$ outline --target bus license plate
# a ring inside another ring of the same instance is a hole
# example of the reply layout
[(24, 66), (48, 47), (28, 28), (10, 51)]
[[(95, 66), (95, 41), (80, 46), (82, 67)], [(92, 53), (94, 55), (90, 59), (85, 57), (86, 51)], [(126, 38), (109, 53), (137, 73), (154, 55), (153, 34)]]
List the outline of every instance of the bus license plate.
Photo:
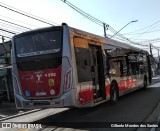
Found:
[(40, 92), (36, 92), (36, 94), (34, 95), (39, 96), (45, 96), (46, 94), (47, 93), (42, 91)]

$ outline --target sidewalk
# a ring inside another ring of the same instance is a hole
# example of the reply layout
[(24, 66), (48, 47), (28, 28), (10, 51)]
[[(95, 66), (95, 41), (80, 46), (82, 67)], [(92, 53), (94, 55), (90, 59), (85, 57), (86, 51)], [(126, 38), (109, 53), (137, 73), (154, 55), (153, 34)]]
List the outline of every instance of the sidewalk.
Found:
[[(159, 102), (155, 107), (151, 113), (146, 119), (147, 120), (143, 121), (147, 123), (148, 122), (154, 122), (156, 124), (158, 121), (160, 124), (160, 99)], [(160, 131), (160, 127), (156, 128), (139, 128), (135, 131)], [(157, 83), (153, 85), (152, 85), (148, 87), (155, 88), (159, 87), (160, 89), (160, 82), (158, 83)], [(156, 76), (155, 79), (160, 79), (160, 76)]]
[[(0, 104), (0, 124), (1, 122), (5, 124), (6, 123), (10, 123), (14, 122), (12, 123), (20, 122), (20, 124), (23, 120), (23, 123), (29, 123), (34, 122), (42, 118), (44, 118), (51, 115), (67, 110), (69, 109), (67, 108), (58, 108), (42, 109), (26, 110), (20, 111), (16, 109), (15, 104), (16, 103), (8, 103), (4, 102), (1, 106)], [(0, 131), (10, 131), (11, 129), (11, 128), (0, 128)], [(16, 131), (18, 130), (17, 128), (12, 128), (12, 130), (12, 131)], [(36, 129), (27, 129), (29, 131), (35, 130), (36, 131)], [(20, 127), (19, 130), (25, 130), (26, 129), (21, 129)]]
[(69, 109), (67, 108), (57, 108), (41, 109), (20, 110), (16, 109), (15, 103), (13, 102), (3, 102), (0, 106), (0, 122), (22, 122), (23, 119), (23, 122), (33, 122), (40, 119), (41, 118), (51, 115), (55, 114), (62, 111)]
[(19, 111), (17, 110), (14, 102), (9, 102), (3, 101), (1, 105), (0, 103), (0, 119), (8, 116), (14, 115), (19, 113)]
[[(0, 121), (3, 122), (21, 122), (23, 119), (23, 122), (33, 122), (40, 119), (40, 118), (47, 117), (47, 116), (55, 114), (62, 111), (68, 110), (68, 108), (61, 108), (55, 109), (57, 108), (51, 109), (46, 109), (40, 110), (42, 109), (32, 110), (28, 110), (20, 111), (16, 109), (15, 104), (15, 103), (4, 102), (1, 106), (0, 104)], [(160, 121), (160, 99), (159, 101), (152, 111), (151, 114), (142, 122), (153, 122)], [(152, 128), (138, 128), (137, 131), (160, 131), (160, 127), (156, 129)], [(151, 86), (149, 87), (152, 88), (156, 88), (160, 87), (160, 82)], [(155, 79), (160, 79), (160, 77), (156, 77)], [(11, 118), (9, 117), (12, 116)], [(9, 119), (4, 119), (7, 118)], [(34, 119), (33, 117), (34, 115)]]
[[(158, 120), (159, 123), (160, 119), (160, 100), (158, 104), (156, 107), (155, 107), (153, 111), (149, 116), (144, 122), (147, 122), (145, 123), (150, 122), (154, 122), (156, 124)], [(135, 131), (160, 131), (160, 127), (156, 128), (139, 128)]]
[(15, 102), (11, 102), (3, 101), (1, 105), (0, 106), (0, 119), (11, 116), (21, 114), (19, 113), (30, 111), (28, 110), (21, 111), (17, 109), (16, 110)]

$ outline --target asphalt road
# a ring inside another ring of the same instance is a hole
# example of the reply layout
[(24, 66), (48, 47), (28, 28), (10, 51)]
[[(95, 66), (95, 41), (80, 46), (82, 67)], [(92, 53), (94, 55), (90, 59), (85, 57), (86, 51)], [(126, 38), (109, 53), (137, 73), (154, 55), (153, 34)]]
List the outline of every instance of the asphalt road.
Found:
[[(81, 108), (83, 109), (74, 108), (68, 109), (70, 110), (61, 111), (57, 108), (52, 110), (40, 110), (39, 112), (35, 112), (31, 113), (33, 115), (29, 115), (27, 111), (29, 110), (20, 111), (15, 108), (15, 104), (13, 103), (5, 103), (5, 102), (0, 105), (1, 110), (0, 115), (1, 119), (9, 116), (13, 116), (13, 120), (12, 118), (7, 119), (15, 122), (21, 120), (25, 123), (24, 119), (29, 122), (32, 119), (37, 123), (41, 123), (46, 128), (42, 129), (36, 131), (60, 131), (65, 130), (63, 131), (77, 130), (75, 131), (82, 130), (95, 130), (93, 131), (102, 130), (117, 131), (121, 130), (122, 131), (135, 130), (138, 128), (99, 128), (99, 126), (102, 127), (107, 127), (107, 123), (110, 127), (111, 123), (126, 122), (124, 123), (133, 122), (133, 123), (140, 122), (144, 122), (153, 111), (157, 104), (160, 100), (160, 84), (156, 84), (154, 83), (160, 82), (160, 77), (156, 76), (153, 80), (153, 84), (155, 84), (155, 87), (153, 86), (144, 91), (145, 90), (139, 90), (137, 91), (124, 96), (119, 99), (117, 104), (111, 106), (108, 102), (102, 104), (92, 108)], [(26, 112), (27, 113), (26, 115), (17, 117), (17, 114), (24, 113)], [(53, 113), (58, 110), (59, 113)], [(32, 129), (28, 129), (28, 131), (32, 131)], [(47, 113), (50, 115), (45, 115)], [(51, 127), (47, 125), (52, 125)], [(14, 119), (14, 115), (16, 115), (15, 117)], [(42, 113), (47, 112), (44, 114)]]
[[(92, 108), (86, 108), (81, 109), (73, 108), (69, 110), (44, 118), (36, 122), (37, 123), (42, 123), (47, 126), (50, 125), (59, 126), (59, 123), (65, 123), (67, 124), (63, 124), (63, 128), (67, 128), (71, 125), (69, 124), (74, 124), (79, 123), (77, 124), (82, 124), (82, 127), (84, 126), (84, 124), (88, 125), (89, 127), (89, 124), (94, 124), (95, 127), (97, 126), (97, 128), (91, 128), (87, 128), (87, 130), (102, 130), (102, 128), (98, 128), (98, 122), (109, 122), (117, 123), (120, 122), (142, 122), (146, 120), (146, 119), (152, 112), (160, 100), (160, 87), (150, 87), (152, 88), (147, 88), (147, 90), (139, 90), (124, 96), (119, 99), (117, 104), (111, 106), (108, 102)], [(122, 129), (121, 127), (121, 130), (136, 130), (136, 128), (128, 128)], [(157, 83), (160, 79), (156, 79), (152, 81), (154, 82), (152, 83)], [(84, 129), (84, 128), (79, 127), (75, 127), (74, 129)], [(119, 129), (119, 128), (110, 129), (107, 130), (120, 130)], [(89, 122), (87, 123), (80, 123), (82, 122)], [(103, 129), (106, 130), (108, 129)]]

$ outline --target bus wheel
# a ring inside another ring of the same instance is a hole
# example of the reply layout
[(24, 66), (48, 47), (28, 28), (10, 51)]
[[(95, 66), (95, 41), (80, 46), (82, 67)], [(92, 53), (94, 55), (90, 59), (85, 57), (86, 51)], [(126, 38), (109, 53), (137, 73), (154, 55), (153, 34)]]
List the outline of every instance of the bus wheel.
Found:
[(148, 83), (147, 85), (147, 80), (145, 76), (144, 80), (143, 89), (146, 90)]
[(118, 88), (116, 83), (112, 83), (111, 85), (110, 92), (110, 104), (112, 105), (116, 103), (118, 99)]

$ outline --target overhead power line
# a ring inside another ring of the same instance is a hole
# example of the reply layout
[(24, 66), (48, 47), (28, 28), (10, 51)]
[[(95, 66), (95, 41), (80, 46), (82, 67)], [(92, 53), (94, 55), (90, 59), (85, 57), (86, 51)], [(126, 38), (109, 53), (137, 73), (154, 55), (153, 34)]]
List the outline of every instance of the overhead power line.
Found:
[(160, 30), (151, 30), (153, 31), (144, 32), (131, 34), (122, 34), (125, 35), (134, 35), (143, 34), (155, 32), (159, 32)]
[[(84, 11), (74, 5), (66, 0), (60, 0), (63, 1), (65, 3), (74, 10), (89, 20), (95, 23), (96, 24), (101, 25), (99, 26), (103, 26), (106, 25), (108, 30), (114, 34), (117, 32), (115, 29), (108, 24), (98, 19)], [(122, 38), (124, 38), (124, 36), (123, 36), (119, 33), (116, 35)]]
[(144, 30), (153, 26), (157, 24), (158, 23), (160, 23), (160, 21), (156, 21), (158, 22), (155, 22), (152, 24), (143, 28), (130, 32), (123, 34), (125, 35), (130, 34), (134, 34), (132, 33), (138, 32), (142, 30)]
[(23, 28), (31, 30), (30, 29), (30, 28), (17, 24), (6, 20), (0, 19), (1, 21), (12, 24), (13, 25), (15, 25)]
[(35, 28), (36, 27), (37, 29), (38, 26), (32, 24), (22, 21), (11, 18), (6, 16), (0, 15), (1, 17), (5, 17), (4, 18), (9, 20), (12, 21), (23, 24), (24, 26), (24, 24), (28, 26), (31, 26)]
[[(103, 26), (103, 24), (104, 22), (96, 18), (82, 10), (71, 3), (66, 0), (60, 0), (62, 1), (74, 10), (86, 18), (95, 23), (101, 26)], [(107, 25), (109, 24), (104, 23)]]
[(8, 30), (2, 29), (0, 27), (0, 30), (11, 34), (16, 34), (16, 33)]
[[(108, 24), (107, 24), (104, 22), (94, 17), (80, 9), (66, 0), (60, 0), (62, 1), (68, 5), (70, 7), (83, 16), (89, 20), (95, 23), (96, 24), (101, 25), (99, 26), (103, 26), (107, 25), (107, 29), (110, 31), (114, 34), (116, 33), (118, 34), (115, 35), (119, 37), (120, 37), (121, 42), (122, 41), (127, 41), (127, 44), (128, 42), (132, 44), (141, 46), (145, 47), (149, 47), (150, 46), (146, 44), (142, 44), (140, 43), (134, 42), (122, 35), (123, 34), (118, 33), (117, 32), (117, 31)], [(156, 22), (149, 26), (144, 28), (143, 29), (151, 27), (156, 24), (160, 22), (159, 20), (158, 22)], [(117, 38), (115, 39), (119, 39), (120, 38), (115, 37)], [(104, 29), (105, 31), (105, 26)], [(145, 33), (148, 31), (144, 32)], [(137, 31), (139, 31), (138, 29)]]
[[(74, 10), (82, 15), (86, 18), (97, 24), (101, 26), (103, 26), (104, 22), (103, 22), (100, 20), (94, 17), (80, 9), (72, 4), (66, 0), (61, 0), (64, 2), (69, 6), (74, 9)], [(1, 3), (0, 6), (4, 8), (14, 12), (25, 16), (41, 22), (51, 25), (54, 25), (50, 22), (46, 22), (44, 19), (40, 18), (37, 17), (22, 11), (14, 8), (5, 4), (1, 2), (0, 3)], [(109, 30), (113, 33), (114, 33), (118, 32), (112, 28), (112, 27), (107, 24), (105, 25), (108, 25), (108, 30)], [(122, 37), (120, 38), (126, 39), (125, 37), (118, 33), (117, 36)]]
[(13, 30), (14, 31), (18, 33), (19, 32), (20, 33), (21, 32), (28, 31), (28, 29), (23, 28), (9, 23), (5, 22), (1, 21), (3, 22), (0, 22), (0, 28), (5, 29)]
[(41, 22), (46, 24), (54, 26), (54, 24), (57, 24), (53, 22), (50, 22), (47, 20), (42, 19), (44, 18), (40, 18), (36, 16), (34, 16), (30, 14), (17, 9), (7, 5), (1, 2), (0, 1), (0, 6), (4, 8), (14, 12), (22, 15), (30, 18)]
[(12, 38), (4, 35), (0, 35), (1, 37), (5, 37), (10, 39)]
[(108, 30), (110, 30), (113, 34), (117, 33), (117, 34), (116, 35), (125, 40), (132, 43), (133, 44), (135, 44), (138, 45), (136, 44), (140, 45), (140, 44), (133, 42), (121, 34), (116, 32), (118, 31), (115, 30), (115, 29), (108, 24), (107, 24), (104, 22), (94, 17), (82, 10), (77, 7), (66, 0), (60, 0), (62, 1), (68, 5), (70, 7), (83, 16), (93, 22), (101, 26), (107, 25), (108, 26)]
[[(24, 22), (15, 20), (10, 18), (8, 18), (5, 16), (2, 17), (6, 18), (8, 19), (1, 19), (0, 20), (1, 21), (3, 22), (0, 22), (0, 36), (2, 36), (10, 39), (12, 36), (18, 33), (19, 33), (26, 31), (31, 29), (27, 27), (19, 24), (16, 24), (18, 23), (20, 22), (25, 24), (28, 25), (29, 25), (28, 23), (24, 23)], [(21, 15), (25, 16), (34, 20), (36, 20), (43, 23), (54, 26), (54, 24), (55, 24), (57, 23), (51, 22), (49, 21), (44, 19), (30, 14), (23, 11), (19, 10), (15, 8), (5, 4), (1, 2), (0, 3), (0, 7), (4, 8), (11, 11)], [(17, 22), (15, 23), (14, 24), (13, 20)], [(11, 21), (6, 20), (9, 19), (11, 19)], [(33, 26), (32, 24), (31, 26)]]
[[(156, 27), (160, 25), (155, 25), (158, 24), (160, 21), (158, 21), (154, 23), (149, 26), (146, 27), (144, 32), (140, 33), (138, 33), (134, 36), (129, 39), (136, 39), (143, 36), (145, 34), (149, 32), (149, 30), (151, 30)], [(140, 30), (139, 29), (139, 31), (140, 31)], [(131, 33), (130, 32), (130, 34), (131, 34)]]
[[(89, 20), (100, 26), (104, 26), (104, 24), (107, 25), (107, 29), (113, 33), (115, 34), (117, 31), (108, 24), (107, 24), (100, 20), (94, 17), (80, 9), (66, 0), (60, 0), (63, 1), (65, 3), (77, 12)], [(14, 12), (30, 18), (41, 22), (46, 24), (54, 26), (53, 25), (57, 23), (51, 22), (49, 21), (39, 17), (33, 15), (17, 9), (7, 5), (1, 2), (0, 1), (0, 6), (4, 8)], [(148, 48), (148, 45), (144, 45), (139, 43), (134, 42), (130, 40), (121, 34), (119, 33), (116, 35), (122, 39), (120, 40), (123, 40), (129, 42), (133, 44), (143, 46), (147, 46)], [(0, 20), (10, 24), (18, 26), (22, 28), (29, 29), (30, 29), (30, 28), (23, 26), (12, 22), (8, 22), (10, 21), (0, 19)], [(4, 29), (0, 29), (0, 30), (11, 34), (15, 34), (17, 33)], [(154, 24), (156, 24), (155, 22)]]
[(94, 17), (80, 9), (66, 0), (60, 0), (63, 1), (65, 3), (77, 12), (86, 18), (97, 24), (101, 26), (103, 26), (103, 22), (100, 20)]

